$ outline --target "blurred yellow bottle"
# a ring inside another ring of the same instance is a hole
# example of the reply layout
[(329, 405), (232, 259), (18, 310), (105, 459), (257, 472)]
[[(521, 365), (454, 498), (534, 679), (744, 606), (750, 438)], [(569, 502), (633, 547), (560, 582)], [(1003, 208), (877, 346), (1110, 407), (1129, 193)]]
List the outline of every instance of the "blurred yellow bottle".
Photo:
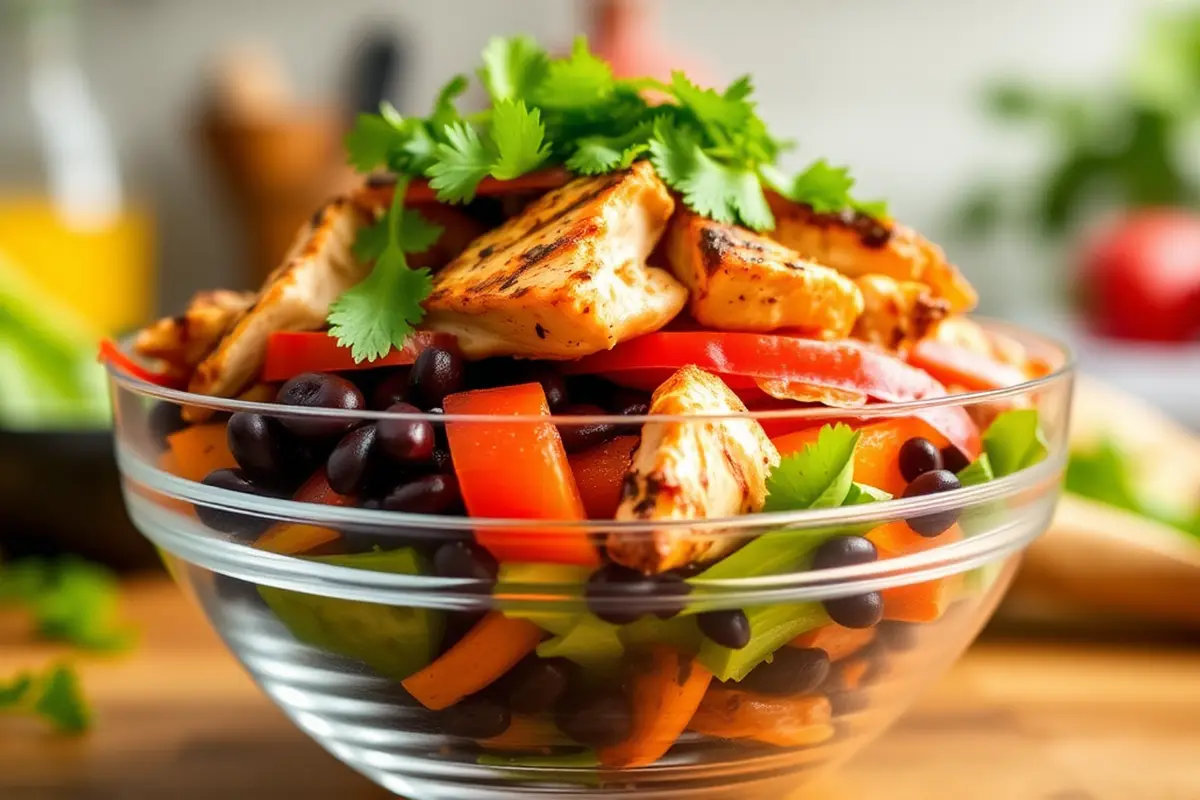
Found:
[(153, 310), (155, 291), (152, 232), (149, 215), (137, 207), (128, 208), (97, 224), (75, 225), (68, 221), (48, 199), (0, 196), (0, 248), (32, 282), (73, 310), (100, 335), (114, 335), (133, 329), (149, 318)]

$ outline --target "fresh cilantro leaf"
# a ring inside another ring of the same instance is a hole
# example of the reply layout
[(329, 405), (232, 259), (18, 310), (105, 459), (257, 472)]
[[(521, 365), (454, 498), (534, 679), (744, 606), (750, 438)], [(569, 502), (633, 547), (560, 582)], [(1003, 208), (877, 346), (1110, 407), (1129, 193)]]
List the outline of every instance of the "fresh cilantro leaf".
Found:
[(374, 261), (386, 250), (388, 239), (389, 219), (385, 216), (373, 224), (360, 229), (352, 248), (352, 252), (356, 260), (363, 263)]
[(1000, 478), (1034, 465), (1044, 459), (1048, 453), (1048, 446), (1040, 427), (1038, 410), (1030, 408), (1006, 411), (996, 417), (983, 435), (984, 448), (995, 477)]
[[(406, 253), (420, 253), (426, 251), (436, 243), (444, 231), (443, 227), (429, 221), (416, 209), (405, 208), (402, 213), (400, 233), (400, 240)], [(361, 229), (353, 246), (353, 253), (356, 259), (362, 262), (374, 261), (387, 249), (390, 220), (387, 215), (374, 224)]]
[[(400, 180), (396, 186), (392, 205), (385, 220), (386, 240), (370, 274), (360, 283), (342, 294), (331, 307), (328, 319), (331, 334), (344, 347), (349, 347), (356, 362), (380, 358), (395, 347), (402, 347), (413, 328), (425, 316), (421, 304), (433, 289), (429, 269), (410, 269), (405, 256), (406, 251), (418, 252), (431, 246), (441, 234), (441, 229), (425, 220), (420, 214), (403, 208), (403, 199), (407, 190), (407, 180)], [(362, 251), (378, 246), (378, 233), (369, 228), (368, 244), (359, 246)]]
[(55, 665), (48, 669), (44, 676), (23, 672), (7, 683), (0, 683), (0, 714), (29, 714), (41, 717), (50, 723), (60, 733), (77, 734), (88, 730), (91, 722), (91, 712), (83, 696), (77, 675), (69, 666)]
[(508, 38), (498, 37), (490, 39), (483, 52), (483, 66), (479, 72), (480, 78), (486, 88), (493, 103), (525, 98), (541, 83), (546, 74), (548, 59), (544, 50), (530, 36), (517, 36)]
[(575, 39), (571, 56), (565, 59), (558, 59), (550, 62), (544, 79), (538, 85), (533, 95), (537, 104), (545, 107), (565, 110), (586, 108), (603, 103), (612, 93), (617, 85), (610, 65), (590, 52), (586, 37), (580, 36)]
[(769, 230), (775, 228), (775, 219), (766, 199), (761, 185), (754, 170), (743, 169), (731, 174), (730, 201), (740, 221), (746, 226), (757, 231)]
[(119, 650), (128, 647), (133, 639), (132, 632), (118, 622), (118, 586), (115, 577), (104, 568), (75, 559), (48, 561), (37, 559), (25, 559), (3, 567), (0, 571), (0, 603), (19, 604), (28, 609), (39, 635), (50, 640), (61, 641), (94, 650)]
[(523, 100), (498, 102), (493, 111), (491, 134), (497, 156), (490, 169), (491, 175), (501, 180), (510, 180), (535, 169), (545, 161), (549, 154), (549, 147), (545, 143), (545, 129), (541, 121), (540, 112), (536, 109), (529, 110)]
[(744, 129), (754, 112), (754, 107), (747, 99), (752, 89), (749, 77), (740, 78), (723, 94), (711, 89), (702, 89), (690, 81), (682, 71), (674, 71), (672, 75), (671, 90), (678, 102), (693, 114), (713, 138), (715, 143), (728, 141), (730, 133)]
[(788, 194), (793, 201), (809, 205), (818, 213), (831, 213), (840, 211), (850, 205), (849, 194), (855, 182), (849, 174), (848, 168), (831, 166), (823, 158), (812, 164), (795, 178)]
[(697, 168), (697, 153), (701, 152), (698, 142), (692, 133), (669, 118), (661, 117), (655, 121), (653, 135), (649, 143), (651, 161), (659, 177), (672, 188), (679, 189), (683, 183)]
[(437, 145), (436, 152), (437, 161), (427, 169), (431, 187), (437, 191), (437, 199), (443, 202), (456, 203), (470, 202), (474, 197), (476, 188), (481, 180), (488, 175), (496, 158), (494, 150), (482, 140), (474, 128), (465, 123), (457, 123), (446, 127), (445, 134), (447, 141)]
[(850, 205), (853, 209), (866, 216), (878, 220), (885, 220), (889, 215), (889, 207), (887, 202), (883, 200), (874, 200), (870, 201), (852, 200)]
[(840, 423), (835, 426), (826, 425), (819, 431), (817, 441), (798, 452), (783, 458), (766, 479), (767, 495), (764, 511), (778, 511), (836, 507), (841, 505), (850, 493), (853, 482), (854, 452), (860, 435), (846, 425)]
[(85, 732), (91, 725), (91, 711), (83, 695), (78, 676), (72, 669), (64, 665), (53, 666), (41, 682), (40, 695), (35, 702), (34, 711), (48, 721), (61, 733), (76, 734)]
[(433, 112), (429, 120), (430, 125), (440, 128), (460, 120), (460, 115), (455, 104), (456, 99), (467, 91), (469, 84), (469, 77), (463, 74), (458, 74), (442, 87), (435, 101)]
[(594, 137), (580, 143), (574, 154), (568, 158), (565, 165), (574, 173), (585, 175), (599, 175), (630, 168), (635, 161), (649, 150), (649, 143), (638, 143), (616, 150), (611, 144), (611, 140), (599, 137)]
[(960, 471), (957, 476), (962, 486), (967, 487), (987, 483), (995, 478), (987, 453), (982, 453), (979, 458)]
[(874, 502), (881, 502), (893, 499), (891, 494), (881, 489), (869, 485), (853, 482), (842, 506), (862, 505)]
[(34, 686), (33, 676), (28, 673), (21, 673), (7, 683), (0, 682), (0, 711), (13, 708), (22, 705), (30, 694)]
[(390, 114), (381, 113), (377, 115), (367, 114), (359, 114), (354, 125), (345, 137), (344, 144), (350, 165), (360, 172), (369, 172), (379, 167), (386, 166), (393, 151), (402, 147), (409, 138)]

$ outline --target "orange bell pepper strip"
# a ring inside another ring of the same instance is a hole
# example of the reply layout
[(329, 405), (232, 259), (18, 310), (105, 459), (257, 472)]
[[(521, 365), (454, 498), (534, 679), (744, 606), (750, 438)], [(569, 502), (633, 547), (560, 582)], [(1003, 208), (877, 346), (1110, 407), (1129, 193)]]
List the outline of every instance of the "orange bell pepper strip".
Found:
[[(326, 548), (341, 541), (341, 534), (334, 529), (310, 524), (289, 522), (276, 524), (261, 535), (254, 545), (258, 549), (283, 555), (312, 554), (320, 548)], [(339, 494), (330, 487), (323, 468), (309, 478), (292, 496), (294, 501), (344, 507), (355, 505), (356, 498)]]
[(899, 586), (881, 590), (883, 602), (883, 619), (888, 620), (913, 623), (930, 623), (941, 619), (947, 610), (960, 595), (963, 587), (963, 578), (960, 573), (941, 578), (903, 586)]
[(799, 747), (819, 744), (833, 738), (834, 730), (831, 723), (832, 713), (829, 700), (821, 695), (807, 695), (792, 697), (770, 697), (742, 690), (715, 686), (706, 695), (688, 727), (698, 733), (723, 739), (751, 739), (782, 747)]
[[(904, 417), (858, 426), (859, 439), (855, 452), (854, 480), (898, 496), (906, 489), (907, 482), (899, 471), (899, 452), (904, 443), (915, 437), (926, 438), (940, 449), (951, 444), (948, 439), (923, 420), (913, 417)], [(820, 428), (816, 427), (790, 433), (773, 440), (782, 457), (802, 450), (817, 441)]]
[(787, 645), (799, 649), (817, 648), (825, 651), (831, 662), (838, 662), (858, 652), (874, 641), (877, 631), (873, 628), (852, 629), (833, 623), (829, 623), (798, 636)]
[(543, 630), (527, 620), (507, 617), (498, 612), (491, 612), (479, 622), (455, 645), (423, 669), (403, 681), (402, 685), (417, 701), (430, 710), (443, 710), (490, 685), (512, 669), (522, 659), (537, 648), (544, 635)]
[(990, 358), (983, 354), (938, 339), (926, 338), (917, 343), (908, 354), (909, 363), (924, 370), (944, 384), (960, 386), (969, 391), (985, 391), (1017, 385), (1029, 380), (1027, 375), (1019, 368)]
[(199, 482), (215, 470), (237, 468), (237, 463), (228, 447), (225, 423), (211, 423), (191, 426), (170, 434), (166, 440), (168, 449), (160, 459), (159, 467), (172, 474), (190, 481)]
[(620, 436), (611, 440), (569, 457), (569, 462), (580, 494), (584, 509), (589, 519), (613, 519), (620, 501), (623, 482), (639, 440), (638, 436)]
[[(445, 398), (444, 408), (446, 415), (495, 415), (514, 418), (512, 422), (449, 422), (446, 426), (451, 454), (465, 505), (471, 517), (515, 519), (586, 520), (584, 507), (558, 431), (549, 418), (548, 402), (539, 383), (455, 393)], [(476, 540), (500, 562), (542, 562), (592, 566), (599, 566), (598, 551), (583, 528), (477, 529)]]
[(632, 679), (632, 706), (633, 710), (632, 733), (628, 739), (615, 745), (600, 748), (596, 754), (604, 767), (624, 769), (648, 766), (666, 754), (687, 727), (704, 698), (713, 676), (690, 656), (662, 645), (651, 648), (647, 667), (635, 673)]
[(924, 537), (914, 531), (902, 519), (876, 527), (866, 534), (866, 538), (875, 544), (881, 559), (891, 558), (924, 551), (960, 541), (965, 537), (961, 528), (957, 523), (936, 537)]

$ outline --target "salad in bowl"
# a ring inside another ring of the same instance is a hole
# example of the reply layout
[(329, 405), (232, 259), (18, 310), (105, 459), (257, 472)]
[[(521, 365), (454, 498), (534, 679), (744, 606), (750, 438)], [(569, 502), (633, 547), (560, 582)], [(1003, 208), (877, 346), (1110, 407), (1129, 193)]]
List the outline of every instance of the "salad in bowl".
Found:
[(256, 681), (300, 727), (347, 764), (409, 799), (446, 798), (785, 795), (816, 771), (842, 762), (891, 721), (971, 640), (1001, 597), (1022, 550), (1047, 527), (1061, 482), (1072, 368), (1060, 346), (1003, 325), (970, 320), (976, 292), (936, 245), (890, 218), (884, 204), (856, 199), (848, 171), (818, 160), (793, 177), (776, 165), (787, 146), (758, 116), (747, 77), (718, 92), (687, 81), (621, 80), (580, 41), (569, 56), (553, 59), (526, 36), (490, 41), (479, 74), (491, 103), (469, 114), (455, 104), (469, 79), (450, 80), (427, 118), (404, 118), (389, 107), (360, 118), (345, 142), (362, 187), (319, 208), (258, 292), (202, 291), (181, 314), (153, 323), (124, 344), (106, 343), (126, 500), (132, 517)]

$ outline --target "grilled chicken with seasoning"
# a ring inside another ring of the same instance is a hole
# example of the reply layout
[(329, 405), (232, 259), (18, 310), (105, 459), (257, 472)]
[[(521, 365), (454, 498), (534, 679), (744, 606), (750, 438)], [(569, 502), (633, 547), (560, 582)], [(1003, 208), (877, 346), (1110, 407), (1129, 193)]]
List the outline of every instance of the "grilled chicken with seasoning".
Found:
[(890, 220), (878, 220), (852, 210), (829, 214), (817, 213), (809, 206), (795, 203), (769, 191), (766, 196), (777, 223), (770, 235), (773, 239), (794, 250), (802, 257), (831, 267), (851, 277), (873, 274), (883, 275), (899, 281), (916, 281), (930, 286), (936, 296), (948, 302), (951, 313), (964, 313), (973, 309), (978, 301), (977, 293), (954, 265), (948, 262), (942, 250), (911, 229)]
[(572, 359), (611, 348), (621, 341), (658, 330), (681, 311), (687, 299), (687, 290), (664, 270), (646, 266), (646, 259), (661, 237), (675, 206), (670, 194), (649, 163), (640, 161), (633, 169), (604, 176), (578, 179), (549, 193), (494, 230), (476, 239), (464, 252), (434, 276), (434, 289), (424, 305), (427, 313), (423, 328), (456, 334), (460, 350), (468, 357), (510, 356), (555, 360)]
[(949, 302), (936, 296), (928, 285), (913, 281), (899, 281), (884, 275), (864, 275), (855, 281), (862, 294), (865, 306), (854, 327), (852, 334), (855, 338), (895, 351), (904, 351), (931, 332), (949, 313)]
[[(721, 518), (758, 512), (766, 499), (766, 477), (779, 460), (778, 452), (757, 420), (728, 418), (709, 421), (651, 422), (643, 426), (641, 439), (626, 477), (616, 520), (653, 522)], [(733, 550), (742, 540), (721, 530), (694, 530), (673, 527), (650, 532), (613, 532), (608, 536), (607, 549), (613, 561), (650, 575), (690, 564), (714, 560)], [(692, 365), (679, 369), (655, 391), (649, 410), (650, 415), (719, 415), (746, 412), (746, 407), (721, 379)]]
[(159, 359), (174, 367), (188, 372), (207, 356), (235, 320), (252, 306), (256, 296), (254, 292), (241, 292), (225, 290), (197, 292), (183, 315), (158, 320), (138, 333), (133, 346), (136, 353), (147, 358)]
[(330, 305), (345, 291), (368, 275), (369, 268), (354, 257), (352, 247), (359, 231), (368, 221), (364, 212), (346, 199), (338, 199), (324, 207), (299, 235), (280, 267), (271, 273), (252, 307), (243, 314), (213, 352), (198, 365), (190, 380), (189, 391), (223, 398), (236, 396), (252, 384), (259, 373), (265, 356), (267, 339), (272, 332), (318, 330), (324, 328)]
[(691, 291), (690, 312), (697, 322), (714, 329), (740, 331), (773, 331), (784, 327), (824, 338), (845, 338), (863, 309), (863, 299), (854, 283), (836, 270), (802, 259), (798, 253), (748, 229), (708, 219), (683, 208), (675, 214), (667, 236), (666, 255), (674, 274)]

